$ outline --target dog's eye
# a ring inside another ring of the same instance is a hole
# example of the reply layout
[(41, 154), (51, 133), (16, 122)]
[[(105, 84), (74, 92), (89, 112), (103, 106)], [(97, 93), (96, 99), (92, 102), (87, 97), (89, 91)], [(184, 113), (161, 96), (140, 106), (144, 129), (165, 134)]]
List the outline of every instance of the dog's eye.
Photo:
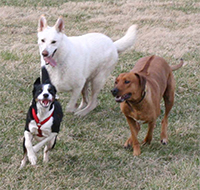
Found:
[(115, 81), (115, 84), (117, 84), (117, 81)]
[(54, 44), (57, 42), (55, 41), (53, 41), (50, 43)]
[(126, 81), (123, 83), (127, 84), (131, 82), (126, 80), (125, 80)]
[(44, 39), (41, 40), (44, 44), (45, 40)]

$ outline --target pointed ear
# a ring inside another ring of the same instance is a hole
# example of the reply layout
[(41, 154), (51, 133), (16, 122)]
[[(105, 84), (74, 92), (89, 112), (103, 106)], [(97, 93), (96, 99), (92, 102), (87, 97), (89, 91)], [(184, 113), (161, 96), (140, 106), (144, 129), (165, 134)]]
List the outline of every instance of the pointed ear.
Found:
[(54, 26), (57, 31), (58, 32), (62, 32), (64, 28), (64, 22), (62, 17), (60, 16), (57, 21), (55, 25)]
[(38, 32), (40, 32), (44, 30), (47, 26), (47, 22), (45, 16), (43, 15), (41, 15), (39, 19), (38, 26)]
[(41, 84), (40, 79), (40, 77), (38, 77), (34, 83), (34, 86), (40, 85)]
[(139, 80), (139, 84), (141, 87), (142, 91), (145, 90), (146, 82), (146, 78), (144, 76), (140, 75), (137, 73), (134, 74), (137, 76)]
[(51, 84), (50, 78), (48, 72), (45, 67), (44, 65), (41, 70), (42, 76), (42, 84)]

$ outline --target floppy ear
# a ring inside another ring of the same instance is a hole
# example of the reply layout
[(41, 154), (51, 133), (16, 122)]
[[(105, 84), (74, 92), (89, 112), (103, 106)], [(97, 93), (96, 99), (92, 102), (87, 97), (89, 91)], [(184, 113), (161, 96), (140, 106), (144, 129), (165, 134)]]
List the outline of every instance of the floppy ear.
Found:
[(142, 91), (145, 90), (146, 80), (146, 78), (144, 76), (140, 75), (137, 73), (134, 74), (137, 76), (139, 80), (139, 84), (141, 87)]
[(64, 22), (62, 17), (60, 16), (57, 21), (55, 25), (54, 26), (57, 31), (58, 32), (62, 32), (62, 31), (64, 28)]
[(40, 32), (44, 30), (47, 26), (47, 22), (45, 16), (43, 15), (41, 15), (39, 19), (38, 26), (38, 32)]
[(38, 77), (34, 83), (34, 86), (40, 85), (41, 84), (40, 79), (40, 77)]

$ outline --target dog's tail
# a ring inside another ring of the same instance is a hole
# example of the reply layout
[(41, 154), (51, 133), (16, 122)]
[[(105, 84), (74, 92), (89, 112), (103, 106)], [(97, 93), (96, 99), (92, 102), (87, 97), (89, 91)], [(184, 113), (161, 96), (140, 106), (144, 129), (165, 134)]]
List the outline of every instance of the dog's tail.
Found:
[(136, 37), (137, 25), (134, 25), (130, 26), (125, 35), (125, 36), (118, 40), (114, 42), (115, 47), (116, 46), (118, 53), (122, 52), (129, 48), (134, 44)]
[(46, 84), (51, 83), (49, 75), (47, 70), (44, 65), (41, 69), (42, 80), (42, 84)]
[(182, 67), (184, 63), (183, 59), (181, 57), (180, 62), (178, 65), (171, 66), (172, 71), (174, 71)]

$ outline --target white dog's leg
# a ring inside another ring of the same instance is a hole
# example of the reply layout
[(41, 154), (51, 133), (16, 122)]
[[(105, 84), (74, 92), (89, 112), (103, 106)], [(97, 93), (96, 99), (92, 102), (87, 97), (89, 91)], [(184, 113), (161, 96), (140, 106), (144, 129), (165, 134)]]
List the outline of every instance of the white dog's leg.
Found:
[(92, 93), (91, 98), (88, 105), (83, 109), (75, 113), (75, 115), (84, 116), (94, 109), (95, 107), (96, 109), (97, 103), (97, 97), (100, 91), (103, 87), (106, 81), (107, 77), (110, 73), (111, 72), (107, 73), (109, 72), (105, 73), (100, 73), (95, 77), (93, 81), (91, 81), (91, 83)]
[(46, 162), (47, 163), (49, 159), (49, 152), (55, 144), (56, 139), (56, 135), (52, 140), (48, 142), (44, 149), (43, 162)]
[(73, 89), (72, 93), (71, 98), (66, 108), (66, 112), (76, 112), (74, 111), (78, 108), (76, 108), (76, 104), (80, 94), (81, 94), (81, 92), (84, 86), (85, 81), (84, 80), (81, 86), (81, 87), (74, 89)]
[(78, 111), (82, 109), (87, 106), (89, 99), (89, 90), (88, 86), (89, 88), (89, 84), (90, 83), (86, 82), (84, 87), (82, 91), (82, 99), (81, 103), (76, 111)]
[(49, 141), (50, 141), (58, 134), (56, 133), (51, 133), (49, 137), (48, 135), (48, 137), (44, 139), (33, 147), (33, 149), (35, 153), (39, 151), (42, 147), (43, 146)]
[(31, 164), (32, 165), (36, 165), (37, 158), (33, 149), (32, 143), (32, 139), (33, 137), (31, 133), (27, 131), (25, 131), (24, 134), (25, 142), (25, 146), (27, 150), (27, 155), (29, 160)]

